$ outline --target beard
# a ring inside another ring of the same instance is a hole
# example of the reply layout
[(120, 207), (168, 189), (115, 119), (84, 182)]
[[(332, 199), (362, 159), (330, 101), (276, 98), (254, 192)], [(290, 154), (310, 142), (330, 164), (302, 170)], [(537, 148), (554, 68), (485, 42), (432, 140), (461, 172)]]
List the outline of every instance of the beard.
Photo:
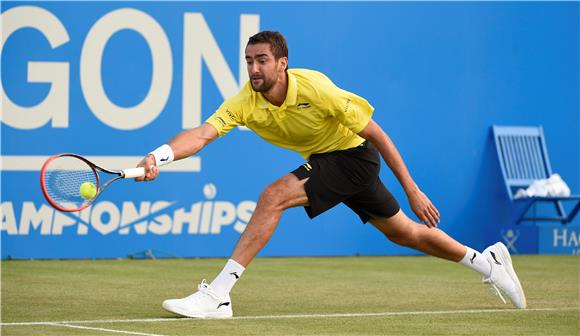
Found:
[(254, 84), (252, 80), (250, 80), (251, 85), (254, 91), (259, 92), (265, 92), (269, 90), (273, 87), (276, 82), (276, 80), (274, 79), (270, 79), (263, 77), (258, 78), (262, 80), (261, 84), (255, 85)]

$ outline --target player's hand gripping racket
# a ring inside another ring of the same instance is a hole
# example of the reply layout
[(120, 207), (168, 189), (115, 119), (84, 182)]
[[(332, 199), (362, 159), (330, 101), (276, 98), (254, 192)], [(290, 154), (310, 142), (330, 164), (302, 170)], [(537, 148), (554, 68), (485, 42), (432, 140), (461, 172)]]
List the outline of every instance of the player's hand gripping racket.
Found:
[[(96, 199), (104, 190), (108, 186), (113, 182), (121, 179), (141, 177), (145, 175), (145, 171), (143, 167), (133, 168), (117, 171), (107, 169), (100, 167), (79, 155), (67, 153), (51, 156), (44, 164), (40, 173), (40, 182), (43, 193), (46, 199), (55, 209), (66, 212), (74, 212), (83, 210), (93, 203)], [(113, 175), (110, 179), (103, 183), (102, 177), (108, 175)]]

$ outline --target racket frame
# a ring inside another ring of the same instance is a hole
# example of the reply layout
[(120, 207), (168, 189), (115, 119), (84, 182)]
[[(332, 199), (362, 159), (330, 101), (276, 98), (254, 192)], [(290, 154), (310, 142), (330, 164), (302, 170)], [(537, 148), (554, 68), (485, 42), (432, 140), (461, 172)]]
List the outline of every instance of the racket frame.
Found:
[[(125, 174), (125, 171), (132, 171), (137, 168), (117, 171), (118, 170), (110, 170), (97, 165), (85, 158), (77, 154), (71, 153), (61, 153), (49, 157), (43, 165), (40, 172), (40, 182), (42, 191), (45, 198), (51, 206), (60, 211), (67, 212), (78, 212), (90, 206), (94, 202), (107, 186), (111, 184), (112, 182), (123, 178), (136, 177), (135, 174)], [(97, 185), (96, 183), (97, 192), (94, 197), (82, 206), (78, 208), (64, 208), (57, 204), (48, 194), (45, 184), (45, 172), (50, 163), (60, 157), (65, 157), (63, 156), (73, 157), (82, 161), (88, 165), (92, 170), (96, 178)], [(117, 176), (108, 180), (108, 181), (101, 185), (101, 180), (98, 171), (100, 171)], [(131, 176), (125, 176), (127, 175), (133, 175)]]

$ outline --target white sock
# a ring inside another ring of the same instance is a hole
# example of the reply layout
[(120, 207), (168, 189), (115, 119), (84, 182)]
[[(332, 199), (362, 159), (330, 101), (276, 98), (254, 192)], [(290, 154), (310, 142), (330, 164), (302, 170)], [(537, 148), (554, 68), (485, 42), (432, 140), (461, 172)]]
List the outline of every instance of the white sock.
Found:
[(241, 276), (245, 269), (244, 267), (232, 259), (229, 259), (223, 269), (213, 281), (211, 284), (212, 289), (221, 297), (224, 297), (229, 294), (229, 293), (237, 281)]
[(491, 266), (488, 260), (480, 253), (467, 246), (465, 246), (467, 249), (466, 255), (463, 258), (459, 263), (460, 263), (469, 268), (481, 274), (486, 277), (490, 276), (491, 270)]

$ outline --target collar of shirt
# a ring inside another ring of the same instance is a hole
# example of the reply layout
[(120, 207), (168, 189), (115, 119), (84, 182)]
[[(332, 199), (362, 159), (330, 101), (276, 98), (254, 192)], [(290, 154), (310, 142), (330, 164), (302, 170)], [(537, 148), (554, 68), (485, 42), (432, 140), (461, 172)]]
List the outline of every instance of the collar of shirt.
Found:
[(296, 79), (294, 75), (287, 71), (288, 81), (288, 86), (285, 100), (281, 106), (279, 107), (272, 104), (266, 99), (264, 97), (261, 93), (255, 92), (258, 98), (257, 107), (263, 109), (267, 109), (271, 111), (278, 110), (283, 110), (287, 107), (296, 105), (297, 97), (297, 83)]

